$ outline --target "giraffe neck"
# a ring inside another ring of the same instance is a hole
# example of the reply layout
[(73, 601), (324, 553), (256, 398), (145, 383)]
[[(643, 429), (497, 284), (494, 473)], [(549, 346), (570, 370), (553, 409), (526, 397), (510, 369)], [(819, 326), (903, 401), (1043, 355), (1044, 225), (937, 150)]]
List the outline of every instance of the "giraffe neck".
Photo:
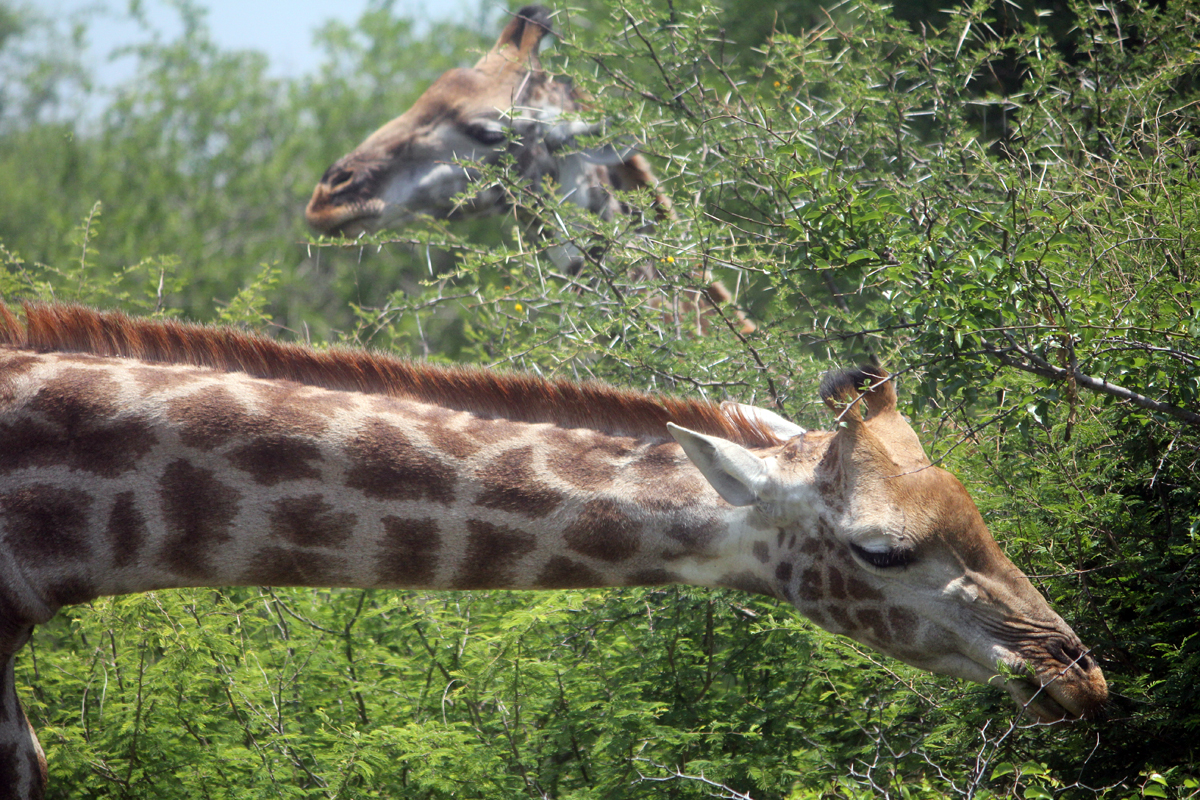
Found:
[(753, 539), (767, 537), (748, 510), (731, 508), (718, 497), (672, 440), (513, 420), (388, 396), (332, 390), (191, 367), (82, 355), (9, 352), (0, 387), (11, 398), (1, 416), (0, 474), (6, 475), (0, 507), (7, 529), (3, 544), (18, 568), (8, 587), (30, 622), (42, 622), (60, 606), (98, 596), (172, 587), (218, 585), (282, 585), (433, 588), (561, 588), (684, 582), (774, 591)]

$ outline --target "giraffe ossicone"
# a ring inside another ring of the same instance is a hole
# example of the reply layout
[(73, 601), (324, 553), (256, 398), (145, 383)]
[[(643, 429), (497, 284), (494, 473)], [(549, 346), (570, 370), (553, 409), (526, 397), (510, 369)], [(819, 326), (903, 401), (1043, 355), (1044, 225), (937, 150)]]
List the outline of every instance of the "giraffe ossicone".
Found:
[(913, 430), (897, 411), (893, 384), (877, 369), (837, 373), (819, 391), (843, 419), (835, 432), (805, 432), (770, 412), (485, 370), (437, 368), (355, 350), (312, 350), (223, 329), (135, 319), (68, 306), (27, 306), (24, 324), (0, 304), (0, 652), (4, 660), (0, 704), (0, 784), (21, 800), (42, 796), (45, 760), (17, 700), (12, 661), (33, 630), (63, 606), (109, 595), (185, 586), (271, 585), (446, 589), (542, 589), (682, 583), (747, 590), (786, 600), (816, 623), (923, 669), (1005, 687), (1037, 719), (1052, 721), (1096, 714), (1107, 698), (1104, 676), (1076, 636), (997, 546), (962, 484), (927, 459)]

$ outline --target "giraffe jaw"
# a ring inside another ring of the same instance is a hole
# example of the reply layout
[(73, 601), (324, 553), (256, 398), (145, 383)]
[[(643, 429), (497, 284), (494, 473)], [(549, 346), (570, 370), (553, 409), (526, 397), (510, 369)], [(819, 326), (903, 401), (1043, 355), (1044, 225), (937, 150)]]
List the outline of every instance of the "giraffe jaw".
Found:
[(1035, 718), (1037, 722), (1049, 724), (1080, 719), (1082, 715), (1066, 708), (1053, 697), (1046, 686), (1041, 686), (1031, 681), (1011, 679), (1005, 682), (1005, 686), (1014, 700), (1026, 713)]
[(1035, 677), (1024, 678), (1014, 677), (1022, 672), (1033, 672), (1025, 668), (1006, 670), (1011, 677), (1004, 679), (997, 675), (997, 681), (1001, 681), (1016, 703), (1039, 723), (1049, 724), (1095, 717), (1100, 714), (1107, 699), (1107, 685), (1098, 668), (1080, 669), (1072, 665), (1041, 672)]
[(1038, 722), (1048, 724), (1077, 720), (1097, 715), (1107, 698), (1107, 687), (1097, 668), (1082, 675), (1067, 676), (1065, 671), (1033, 676), (1033, 671), (1025, 660), (1010, 655), (993, 660), (991, 668), (963, 655), (953, 656), (936, 664), (913, 664), (922, 668), (987, 685), (1005, 688), (1019, 707)]
[(320, 216), (309, 211), (309, 225), (321, 235), (355, 239), (365, 234), (374, 233), (383, 227), (382, 218), (387, 204), (378, 198), (366, 201), (350, 203), (333, 210), (320, 212)]

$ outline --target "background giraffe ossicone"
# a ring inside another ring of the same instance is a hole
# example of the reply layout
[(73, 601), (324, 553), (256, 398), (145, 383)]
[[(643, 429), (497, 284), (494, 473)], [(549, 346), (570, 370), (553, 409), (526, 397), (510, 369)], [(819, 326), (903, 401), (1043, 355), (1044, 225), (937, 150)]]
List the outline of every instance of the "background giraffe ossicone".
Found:
[(1044, 722), (1095, 714), (1107, 700), (1105, 678), (1072, 631), (998, 548), (961, 483), (928, 462), (915, 434), (897, 411), (895, 390), (880, 370), (831, 375), (820, 391), (844, 423), (834, 432), (805, 432), (765, 411), (482, 370), (435, 368), (355, 350), (316, 351), (223, 329), (135, 319), (68, 306), (29, 306), (24, 325), (0, 305), (0, 775), (0, 797), (42, 797), (46, 772), (41, 750), (17, 700), (12, 661), (33, 630), (63, 606), (101, 596), (184, 586), (281, 585), (443, 589), (596, 587), (680, 583), (738, 588), (787, 600), (819, 624), (921, 668), (1004, 687), (1033, 715)]

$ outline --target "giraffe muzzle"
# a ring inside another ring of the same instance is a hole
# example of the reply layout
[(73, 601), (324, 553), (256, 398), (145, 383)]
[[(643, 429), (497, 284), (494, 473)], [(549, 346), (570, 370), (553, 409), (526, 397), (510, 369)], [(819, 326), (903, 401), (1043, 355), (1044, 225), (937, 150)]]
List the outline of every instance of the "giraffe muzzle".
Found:
[(1030, 715), (1043, 724), (1082, 719), (1095, 719), (1101, 717), (1108, 698), (1107, 684), (1096, 662), (1083, 651), (1078, 651), (1073, 658), (1036, 670), (1036, 679), (1010, 678), (1005, 684), (1012, 697)]

